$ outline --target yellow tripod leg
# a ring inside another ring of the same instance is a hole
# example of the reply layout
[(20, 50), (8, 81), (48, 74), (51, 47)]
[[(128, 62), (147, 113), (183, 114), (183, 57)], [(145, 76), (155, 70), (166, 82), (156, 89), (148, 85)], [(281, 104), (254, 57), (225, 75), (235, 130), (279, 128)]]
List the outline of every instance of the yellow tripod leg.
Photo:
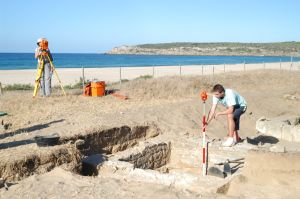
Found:
[(50, 63), (52, 70), (54, 73), (58, 81), (63, 92), (64, 96), (66, 96), (66, 94), (61, 82), (61, 81), (58, 75), (52, 62), (48, 54), (47, 55), (48, 59)]
[(38, 65), (37, 76), (36, 74), (35, 84), (34, 88), (33, 97), (36, 97), (38, 90), (38, 89), (40, 86), (40, 79), (41, 79), (44, 67), (44, 65), (42, 60), (41, 58)]

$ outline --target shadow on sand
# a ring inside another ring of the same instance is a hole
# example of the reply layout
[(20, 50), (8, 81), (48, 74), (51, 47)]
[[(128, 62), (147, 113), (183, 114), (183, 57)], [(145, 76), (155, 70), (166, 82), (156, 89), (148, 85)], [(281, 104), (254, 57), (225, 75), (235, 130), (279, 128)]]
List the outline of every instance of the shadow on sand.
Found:
[[(3, 139), (7, 137), (14, 136), (19, 134), (32, 132), (37, 130), (41, 130), (42, 129), (47, 128), (52, 124), (53, 124), (65, 121), (62, 118), (61, 120), (57, 120), (49, 122), (50, 123), (36, 125), (26, 128), (19, 129), (13, 132), (3, 133), (5, 134), (0, 134), (0, 139)], [(0, 145), (0, 149), (3, 149), (15, 147), (28, 144), (35, 143), (35, 141), (33, 137), (32, 139), (28, 139), (15, 141), (5, 143), (1, 143)]]
[(268, 143), (273, 144), (275, 144), (279, 142), (279, 141), (276, 137), (263, 135), (261, 135), (252, 139), (247, 137), (247, 139), (246, 137), (247, 141), (249, 144), (258, 145), (259, 143), (264, 144)]
[(11, 132), (3, 133), (5, 134), (0, 134), (0, 139), (3, 139), (7, 137), (13, 136), (24, 133), (29, 133), (34, 131), (39, 130), (46, 128), (48, 128), (51, 124), (60, 123), (58, 122), (63, 122), (64, 120), (65, 119), (62, 119), (58, 120), (52, 121), (48, 123), (35, 125), (30, 127), (19, 129), (15, 131)]

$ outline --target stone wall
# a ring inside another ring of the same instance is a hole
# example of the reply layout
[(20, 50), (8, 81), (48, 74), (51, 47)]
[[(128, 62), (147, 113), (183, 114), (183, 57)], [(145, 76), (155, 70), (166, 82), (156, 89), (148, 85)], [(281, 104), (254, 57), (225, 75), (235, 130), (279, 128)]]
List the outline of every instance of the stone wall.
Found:
[(124, 157), (119, 159), (121, 161), (125, 161), (129, 162), (133, 164), (135, 168), (148, 169), (156, 169), (161, 167), (167, 164), (169, 160), (171, 153), (170, 142), (160, 142), (162, 143), (147, 144), (143, 150), (144, 151), (134, 153), (129, 155), (128, 157)]
[(277, 138), (289, 141), (296, 142), (300, 142), (300, 116), (296, 116), (298, 117), (290, 117), (286, 118), (282, 117), (274, 118), (271, 119), (263, 117), (259, 119), (256, 123), (256, 130), (260, 132), (261, 133), (273, 136)]

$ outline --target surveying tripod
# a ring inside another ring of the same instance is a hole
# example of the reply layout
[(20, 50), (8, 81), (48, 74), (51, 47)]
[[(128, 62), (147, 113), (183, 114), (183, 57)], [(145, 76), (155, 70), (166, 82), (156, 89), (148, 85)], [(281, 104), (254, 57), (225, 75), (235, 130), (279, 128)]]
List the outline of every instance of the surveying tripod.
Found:
[(66, 96), (66, 94), (61, 82), (60, 78), (59, 77), (51, 60), (47, 52), (43, 51), (39, 58), (38, 67), (37, 76), (36, 74), (35, 84), (34, 88), (33, 97), (36, 97), (38, 89), (40, 86), (40, 81), (42, 77), (44, 68), (44, 62), (42, 56), (46, 56), (50, 63), (51, 69), (54, 73), (58, 81), (63, 92), (64, 96)]

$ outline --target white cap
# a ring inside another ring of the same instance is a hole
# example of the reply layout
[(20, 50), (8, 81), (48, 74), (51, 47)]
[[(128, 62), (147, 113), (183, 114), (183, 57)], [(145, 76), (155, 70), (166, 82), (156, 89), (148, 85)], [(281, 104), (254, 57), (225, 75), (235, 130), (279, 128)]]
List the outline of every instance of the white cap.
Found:
[(48, 41), (47, 40), (46, 38), (39, 38), (37, 41), (37, 43), (39, 43), (44, 40)]

